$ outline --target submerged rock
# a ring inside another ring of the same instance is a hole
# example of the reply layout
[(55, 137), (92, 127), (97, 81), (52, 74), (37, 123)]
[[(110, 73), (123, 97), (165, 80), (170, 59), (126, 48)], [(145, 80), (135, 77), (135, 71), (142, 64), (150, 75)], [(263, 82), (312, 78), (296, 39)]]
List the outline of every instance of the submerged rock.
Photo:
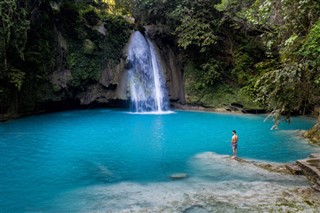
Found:
[(189, 207), (182, 212), (185, 213), (208, 213), (211, 211), (209, 211), (205, 208), (201, 206), (197, 205), (196, 205)]
[(189, 176), (185, 173), (175, 173), (171, 175), (170, 174), (170, 178), (174, 180), (187, 178)]

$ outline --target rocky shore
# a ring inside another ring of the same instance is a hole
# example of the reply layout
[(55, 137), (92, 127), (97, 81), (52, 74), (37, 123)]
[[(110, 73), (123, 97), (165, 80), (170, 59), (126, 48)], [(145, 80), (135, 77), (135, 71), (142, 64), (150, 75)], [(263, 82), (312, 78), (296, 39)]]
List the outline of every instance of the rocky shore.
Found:
[[(251, 162), (256, 166), (265, 169), (269, 171), (275, 172), (283, 174), (302, 175), (306, 176), (310, 183), (312, 189), (313, 189), (318, 192), (320, 197), (320, 153), (312, 153), (308, 158), (300, 160), (297, 160), (295, 164), (268, 164)], [(249, 161), (247, 161), (243, 159), (236, 158), (238, 161), (246, 163), (252, 163)]]
[[(193, 105), (183, 104), (173, 103), (172, 106), (175, 109), (182, 110), (197, 111), (214, 112), (223, 113), (244, 114), (246, 113), (251, 114), (264, 114), (268, 113), (268, 111), (264, 109), (245, 109), (242, 105), (237, 103), (233, 103), (227, 106), (218, 108), (200, 105)], [(310, 143), (319, 145), (320, 147), (320, 118), (318, 115), (318, 121), (316, 125), (311, 129), (307, 131), (303, 131), (301, 135), (303, 137), (309, 140)], [(315, 111), (313, 115), (309, 115), (316, 118), (319, 113), (319, 111)]]
[[(167, 177), (172, 181), (158, 183), (142, 184), (127, 182), (110, 186), (111, 187), (94, 188), (90, 190), (94, 196), (103, 197), (108, 196), (111, 200), (106, 199), (95, 207), (85, 206), (90, 210), (94, 209), (98, 213), (101, 208), (107, 207), (112, 209), (116, 212), (168, 212), (191, 213), (230, 212), (320, 212), (320, 192), (316, 191), (306, 184), (304, 176), (291, 174), (291, 170), (284, 164), (271, 164), (251, 161), (239, 158), (233, 159), (225, 155), (220, 155), (210, 152), (206, 152), (198, 155), (191, 159), (191, 164), (199, 171), (192, 175), (177, 173)], [(238, 179), (228, 179), (221, 181), (213, 181), (210, 179), (219, 174), (235, 176), (233, 175), (238, 175)], [(89, 193), (87, 188), (84, 193)], [(98, 205), (100, 209), (95, 209)]]

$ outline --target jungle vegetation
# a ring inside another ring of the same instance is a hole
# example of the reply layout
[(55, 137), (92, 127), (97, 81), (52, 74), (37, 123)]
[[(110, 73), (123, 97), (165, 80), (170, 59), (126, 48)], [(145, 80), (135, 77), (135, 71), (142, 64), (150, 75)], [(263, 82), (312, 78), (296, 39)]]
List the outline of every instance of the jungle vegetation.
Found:
[[(38, 100), (60, 100), (67, 97), (72, 97), (72, 90), (63, 91), (46, 84), (49, 74), (59, 66), (72, 70), (74, 78), (69, 86), (76, 90), (83, 89), (87, 83), (97, 80), (97, 70), (107, 63), (112, 67), (121, 56), (121, 50), (129, 38), (130, 30), (145, 25), (156, 25), (162, 28), (164, 33), (174, 40), (174, 45), (178, 48), (184, 73), (187, 103), (217, 107), (233, 103), (241, 103), (244, 107), (267, 109), (274, 114), (277, 123), (282, 117), (289, 122), (291, 114), (308, 114), (320, 105), (320, 5), (318, 1), (310, 0), (149, 0), (2, 0), (0, 4), (0, 83), (1, 111), (16, 110), (23, 107), (33, 109)], [(57, 50), (57, 41), (52, 32), (59, 32), (68, 42), (68, 53), (62, 53)], [(108, 40), (96, 33), (92, 28), (102, 21), (108, 32)], [(319, 140), (319, 123), (310, 133), (310, 137)], [(109, 58), (107, 62), (103, 59), (107, 54)]]

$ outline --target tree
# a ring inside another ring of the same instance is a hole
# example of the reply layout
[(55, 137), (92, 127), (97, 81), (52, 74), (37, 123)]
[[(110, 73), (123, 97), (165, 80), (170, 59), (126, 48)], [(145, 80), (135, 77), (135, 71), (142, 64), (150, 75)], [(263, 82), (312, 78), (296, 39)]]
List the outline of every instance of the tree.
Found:
[(320, 16), (320, 4), (316, 1), (295, 0), (293, 1), (286, 0), (282, 1), (270, 0), (257, 0), (248, 8), (244, 8), (241, 14), (254, 29), (261, 32), (260, 38), (267, 50), (267, 55), (271, 58), (275, 58), (277, 61), (272, 68), (268, 67), (255, 84), (258, 100), (262, 101), (268, 105), (274, 111), (277, 119), (281, 113), (286, 115), (285, 120), (290, 121), (290, 113), (297, 112), (304, 114), (310, 112), (313, 106), (319, 104), (320, 89), (319, 78), (320, 74), (319, 70), (320, 46), (320, 30), (319, 26)]
[(0, 18), (1, 22), (0, 27), (0, 57), (1, 61), (0, 66), (1, 74), (0, 81), (4, 83), (6, 80), (12, 84), (18, 89), (20, 89), (24, 79), (25, 73), (15, 66), (14, 62), (15, 58), (23, 60), (24, 58), (24, 50), (27, 39), (27, 32), (29, 28), (30, 24), (28, 17), (27, 8), (23, 7), (24, 6), (20, 1), (14, 0), (5, 0), (0, 2)]

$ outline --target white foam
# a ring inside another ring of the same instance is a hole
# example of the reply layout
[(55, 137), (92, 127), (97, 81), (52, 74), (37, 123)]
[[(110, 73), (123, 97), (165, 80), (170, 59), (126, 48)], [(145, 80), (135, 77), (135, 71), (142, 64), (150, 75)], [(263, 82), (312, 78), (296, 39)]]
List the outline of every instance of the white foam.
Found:
[(128, 112), (128, 114), (139, 115), (163, 115), (170, 114), (174, 114), (177, 112), (171, 111), (151, 111), (149, 112)]

